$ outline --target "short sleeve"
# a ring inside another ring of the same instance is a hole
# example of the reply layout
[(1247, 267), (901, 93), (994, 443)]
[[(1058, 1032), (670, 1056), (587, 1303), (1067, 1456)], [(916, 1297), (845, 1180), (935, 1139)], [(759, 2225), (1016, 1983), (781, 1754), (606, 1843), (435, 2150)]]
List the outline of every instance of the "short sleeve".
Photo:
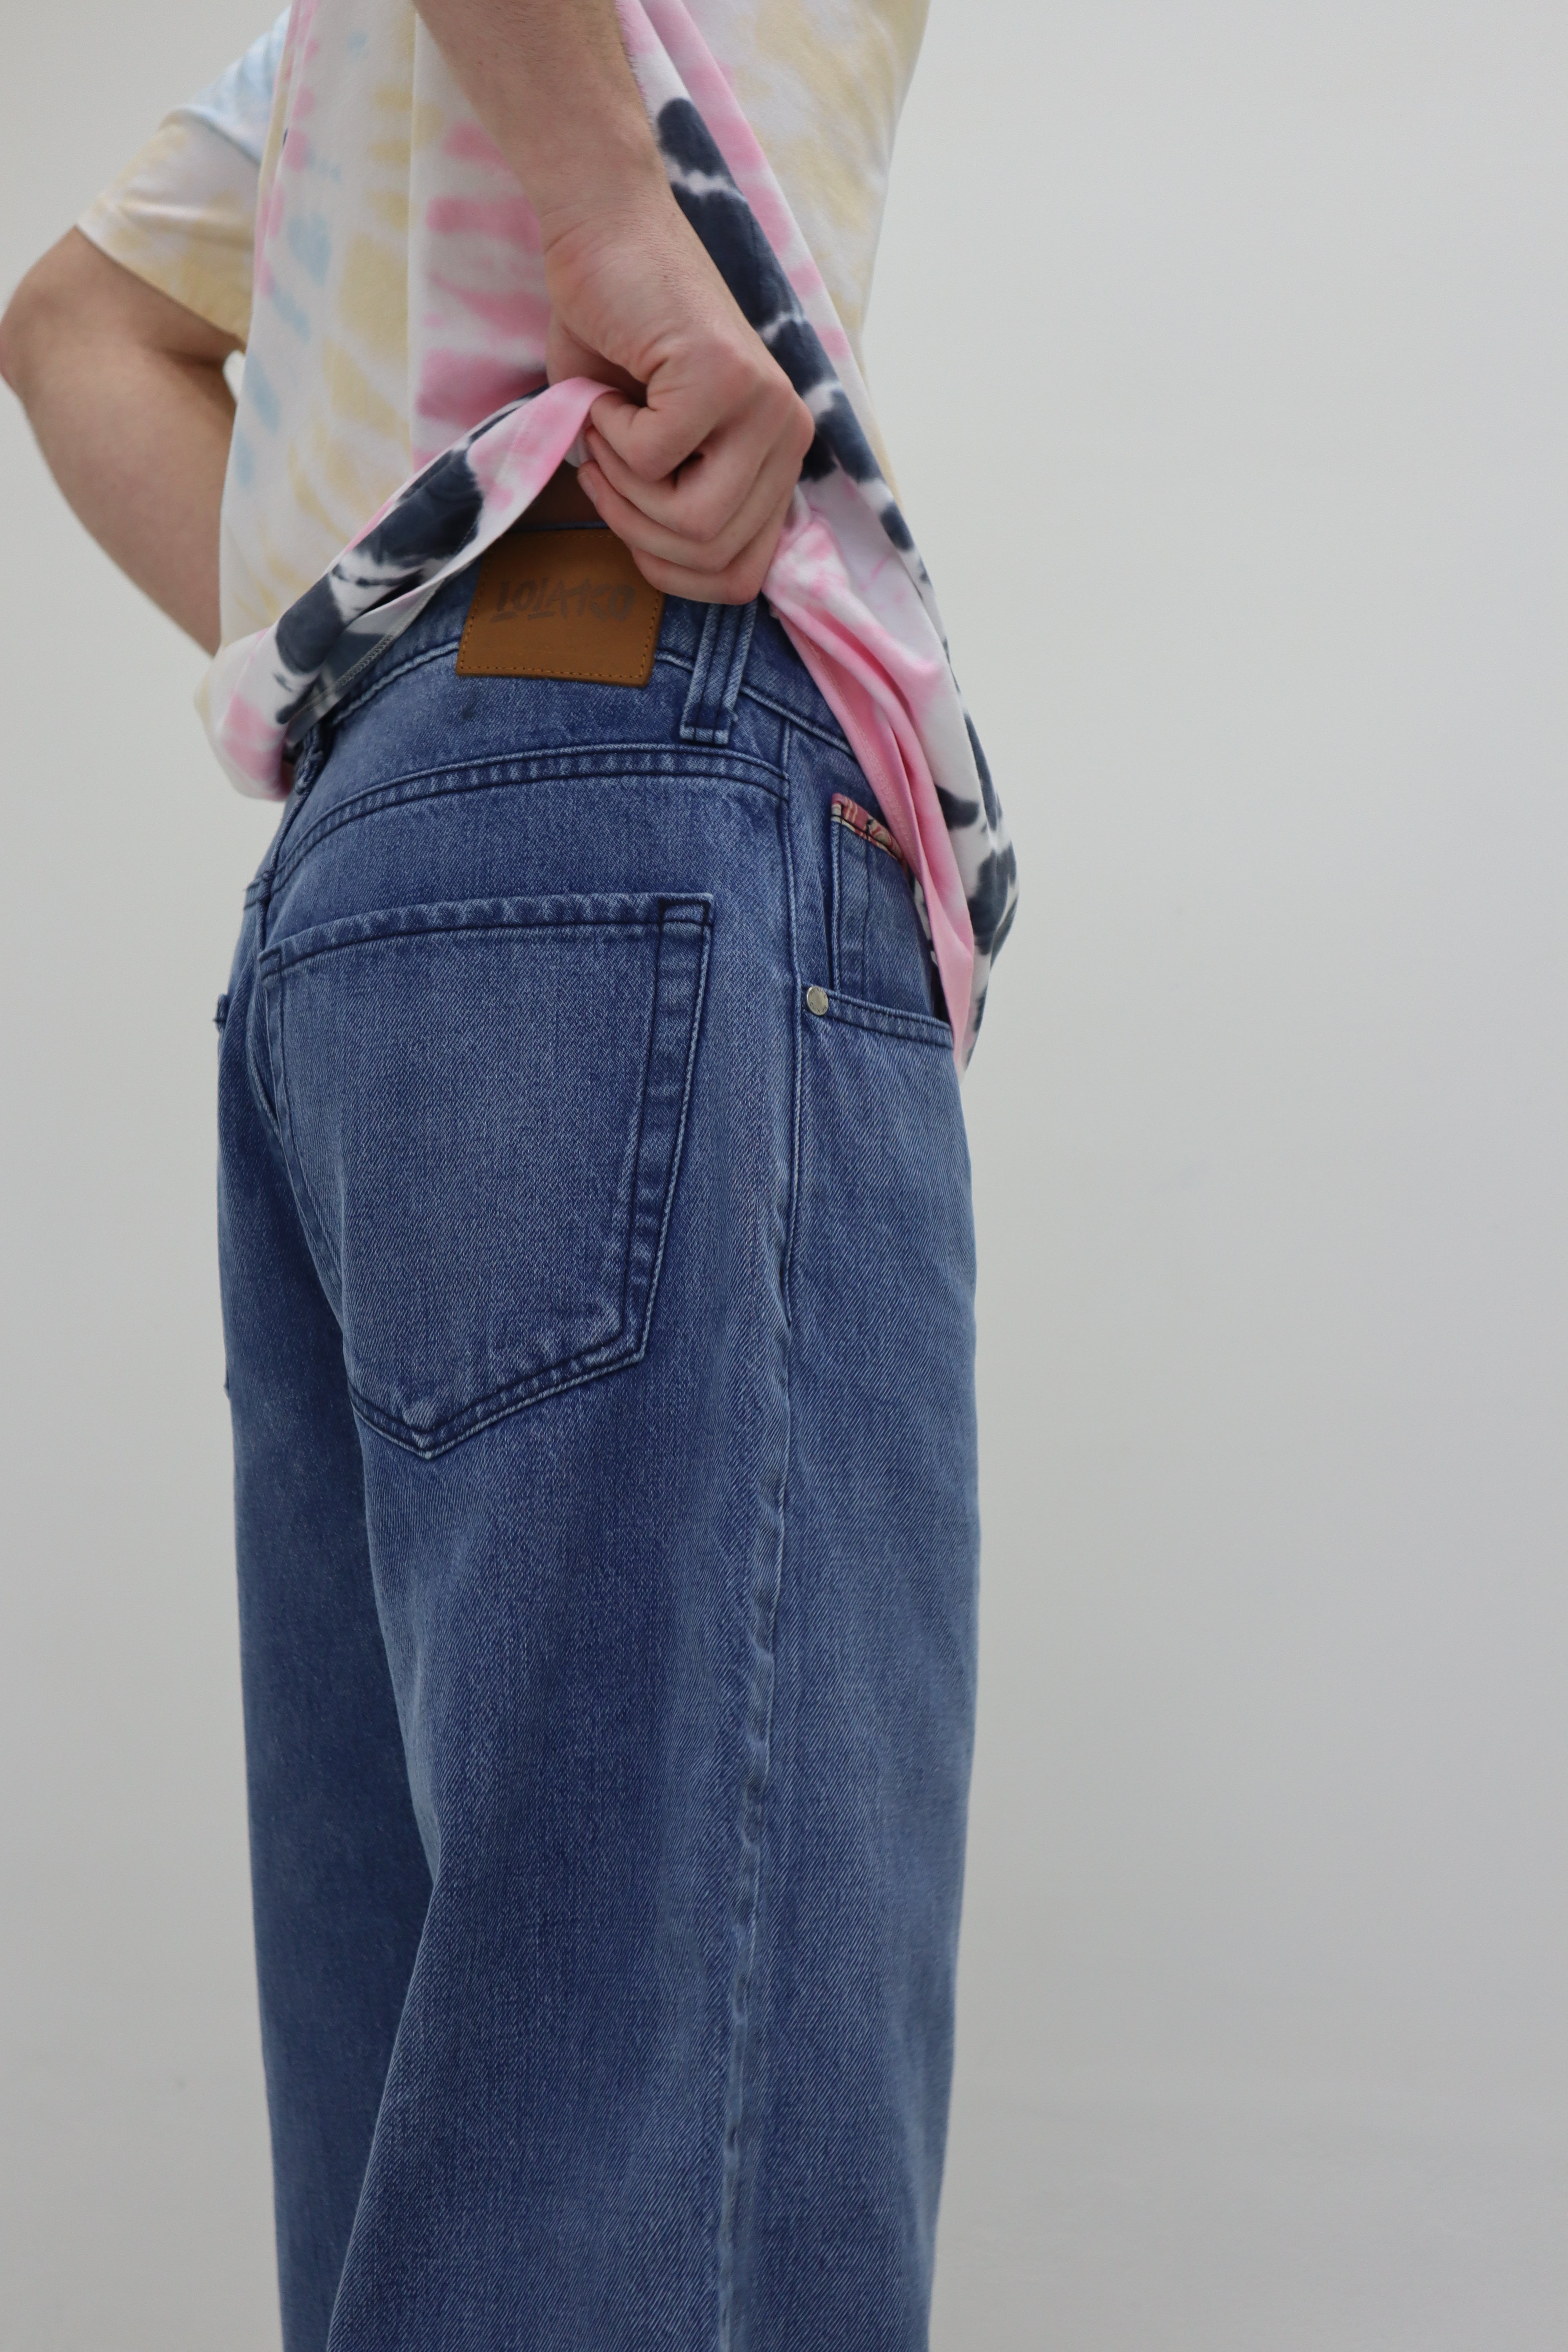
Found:
[(121, 174), (95, 201), (77, 224), (83, 234), (111, 258), (243, 344), (247, 337), (251, 306), (254, 230), (260, 168), (274, 100), (288, 18), (288, 11), (216, 83), (171, 114)]

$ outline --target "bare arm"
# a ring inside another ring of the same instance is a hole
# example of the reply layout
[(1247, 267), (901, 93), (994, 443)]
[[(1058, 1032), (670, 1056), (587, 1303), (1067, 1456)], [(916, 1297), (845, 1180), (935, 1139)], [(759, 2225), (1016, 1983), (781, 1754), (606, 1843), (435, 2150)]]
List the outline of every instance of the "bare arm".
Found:
[[(657, 586), (707, 602), (746, 601), (761, 587), (812, 430), (809, 414), (740, 311), (670, 194), (609, 0), (423, 0), (422, 12), (468, 95), (519, 177), (542, 221), (552, 312), (548, 359), (552, 378), (585, 373), (613, 386), (594, 409), (584, 487)], [(126, 270), (73, 229), (25, 278), (0, 322), (0, 373), (22, 399), (48, 465), (79, 519), (128, 574), (209, 652), (218, 644), (218, 520), (234, 410), (221, 368), (236, 341)]]
[(25, 278), (0, 320), (0, 373), (21, 398), (47, 464), (76, 514), (120, 567), (209, 653), (218, 646), (218, 514), (235, 408), (221, 367), (237, 342), (114, 262), (73, 228)]
[(706, 602), (745, 602), (760, 589), (814, 428), (807, 410), (739, 309), (672, 196), (620, 37), (613, 0), (418, 0), (420, 12), (474, 107), (522, 184), (541, 221), (552, 313), (548, 359), (552, 378), (587, 373), (617, 387), (594, 407), (583, 485), (655, 585)]

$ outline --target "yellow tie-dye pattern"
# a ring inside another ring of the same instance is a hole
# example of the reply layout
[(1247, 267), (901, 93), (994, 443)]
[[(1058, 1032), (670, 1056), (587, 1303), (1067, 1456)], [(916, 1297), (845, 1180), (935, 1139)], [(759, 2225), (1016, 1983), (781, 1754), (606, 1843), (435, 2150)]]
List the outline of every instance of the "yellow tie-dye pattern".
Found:
[(217, 132), (203, 123), (176, 118), (164, 123), (125, 171), (95, 202), (78, 225), (111, 258), (243, 343), (248, 333), (251, 307), (252, 247), (257, 176), (255, 166)]
[[(374, 78), (363, 90), (359, 187), (337, 189), (328, 205), (334, 241), (325, 276), (269, 247), (270, 298), (305, 321), (295, 373), (252, 440), (244, 486), (232, 476), (226, 494), (223, 572), (225, 642), (268, 625), (321, 573), (410, 471), (413, 357), (408, 307), (411, 163), (443, 141), (458, 117), (460, 96), (410, 5), (385, 5), (374, 16)], [(923, 28), (927, 0), (693, 0), (692, 13), (741, 101), (821, 271), (858, 358), (896, 125)], [(82, 219), (82, 229), (112, 257), (243, 342), (248, 335), (252, 296), (252, 236), (258, 190), (270, 188), (280, 161), (292, 52), (285, 53), (260, 167), (203, 121), (173, 116)], [(873, 418), (865, 419), (887, 470)]]
[(288, 478), (297, 506), (341, 546), (359, 529), (365, 517), (375, 510), (402, 478), (395, 475), (381, 488), (342, 446), (342, 438), (329, 417), (315, 410), (287, 454)]
[(450, 119), (446, 110), (437, 104), (422, 101), (412, 109), (411, 142), (416, 152), (438, 141), (444, 133)]
[(406, 248), (382, 243), (364, 234), (354, 236), (349, 246), (339, 287), (337, 307), (340, 322), (370, 351), (388, 361), (401, 363), (406, 350), (407, 319)]
[(405, 421), (397, 408), (379, 393), (349, 352), (330, 338), (323, 338), (321, 348), (322, 375), (333, 414), (342, 423), (379, 436), (389, 445), (391, 455), (399, 467), (398, 479), (407, 471), (407, 439)]
[(312, 579), (300, 570), (276, 543), (265, 516), (247, 519), (244, 532), (234, 530), (226, 514), (222, 536), (222, 561), (226, 608), (230, 614), (231, 635), (239, 636), (265, 627), (310, 587)]
[(860, 347), (897, 123), (916, 63), (929, 0), (711, 0), (698, 14), (826, 283), (858, 360), (863, 365)]
[(382, 225), (401, 237), (406, 238), (410, 222), (410, 205), (406, 190), (387, 189), (367, 191), (365, 206)]

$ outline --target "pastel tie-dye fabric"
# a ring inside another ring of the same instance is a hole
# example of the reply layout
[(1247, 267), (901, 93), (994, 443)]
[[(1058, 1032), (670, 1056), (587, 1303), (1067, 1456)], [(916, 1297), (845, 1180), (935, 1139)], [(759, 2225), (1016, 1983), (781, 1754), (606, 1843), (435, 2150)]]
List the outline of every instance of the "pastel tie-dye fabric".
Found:
[[(222, 647), (205, 679), (200, 705), (219, 759), (240, 790), (264, 797), (286, 792), (288, 751), (448, 578), (509, 529), (574, 447), (598, 386), (580, 379), (547, 385), (543, 356), (548, 315), (538, 224), (516, 180), (480, 125), (409, 0), (299, 0), (220, 81), (174, 115), (79, 225), (106, 252), (244, 342), (247, 351), (222, 515)], [(1013, 917), (1016, 871), (1005, 822), (953, 677), (931, 586), (885, 470), (857, 353), (898, 113), (919, 43), (922, 0), (617, 0), (623, 35), (675, 196), (739, 302), (810, 407), (818, 428), (763, 590), (849, 739), (913, 874), (963, 1063), (973, 1045), (993, 959)]]

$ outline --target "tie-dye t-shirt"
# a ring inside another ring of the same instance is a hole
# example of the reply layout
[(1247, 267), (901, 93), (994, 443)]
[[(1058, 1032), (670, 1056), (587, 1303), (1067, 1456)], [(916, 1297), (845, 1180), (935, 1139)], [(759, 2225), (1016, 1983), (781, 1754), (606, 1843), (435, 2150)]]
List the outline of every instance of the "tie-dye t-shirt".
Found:
[[(299, 0), (214, 87), (174, 113), (79, 223), (99, 247), (243, 343), (246, 354), (222, 510), (222, 646), (203, 684), (202, 710), (220, 761), (241, 790), (269, 797), (286, 791), (289, 749), (448, 578), (511, 527), (563, 461), (573, 457), (597, 384), (545, 382), (547, 312), (539, 226), (519, 184), (480, 124), (409, 0)], [(968, 1057), (1016, 894), (1014, 856), (977, 738), (957, 691), (930, 581), (889, 484), (858, 356), (897, 119), (919, 45), (923, 0), (617, 0), (622, 33), (675, 196), (738, 300), (811, 409), (817, 427), (763, 590), (853, 746), (913, 874), (962, 1060)]]

